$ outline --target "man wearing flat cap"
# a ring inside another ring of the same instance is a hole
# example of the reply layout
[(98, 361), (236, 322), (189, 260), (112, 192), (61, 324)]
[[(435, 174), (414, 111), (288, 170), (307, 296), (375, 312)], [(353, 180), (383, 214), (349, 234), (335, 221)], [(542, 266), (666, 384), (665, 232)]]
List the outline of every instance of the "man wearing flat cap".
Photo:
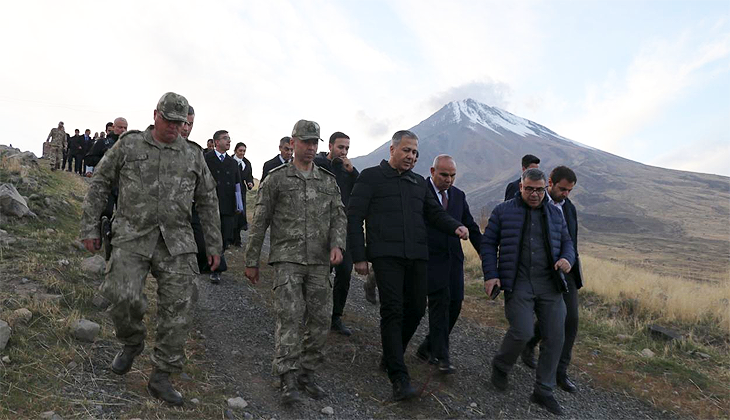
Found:
[[(276, 322), (273, 373), (281, 378), (281, 402), (286, 405), (301, 401), (299, 391), (303, 389), (311, 398), (320, 399), (327, 394), (315, 381), (314, 373), (323, 362), (323, 351), (330, 325), (332, 306), (332, 285), (330, 277), (330, 266), (340, 264), (345, 250), (346, 220), (339, 189), (333, 174), (313, 164), (320, 138), (320, 128), (316, 122), (301, 120), (295, 124), (290, 143), (294, 150), (294, 160), (272, 170), (259, 189), (245, 254), (246, 264), (246, 275), (255, 285), (259, 278), (259, 259), (266, 230), (271, 225), (269, 263), (274, 266), (275, 274), (273, 285)], [(299, 335), (299, 326), (304, 318), (304, 335)]]
[(87, 249), (92, 252), (100, 249), (99, 220), (113, 185), (118, 182), (119, 192), (117, 207), (112, 225), (112, 249), (101, 292), (111, 303), (109, 312), (115, 325), (116, 335), (124, 346), (114, 359), (111, 366), (113, 372), (122, 376), (130, 370), (134, 360), (144, 349), (146, 330), (143, 318), (147, 308), (144, 285), (149, 272), (157, 279), (158, 319), (156, 343), (151, 355), (154, 370), (147, 385), (150, 394), (173, 405), (183, 405), (183, 397), (170, 385), (169, 374), (181, 371), (185, 356), (184, 345), (191, 319), (192, 287), (198, 268), (195, 254), (197, 249), (190, 223), (193, 200), (201, 217), (209, 262), (213, 270), (218, 264), (222, 245), (215, 183), (198, 145), (182, 138), (180, 134), (183, 124), (187, 122), (188, 102), (183, 96), (170, 92), (161, 97), (154, 112), (154, 123), (143, 132), (135, 130), (126, 132), (102, 158), (95, 170), (83, 206), (81, 237)]

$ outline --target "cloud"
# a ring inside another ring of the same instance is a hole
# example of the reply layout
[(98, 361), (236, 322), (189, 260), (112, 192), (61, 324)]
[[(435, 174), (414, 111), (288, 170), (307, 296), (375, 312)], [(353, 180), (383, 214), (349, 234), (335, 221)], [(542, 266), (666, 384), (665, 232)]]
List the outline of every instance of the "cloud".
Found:
[(375, 138), (381, 138), (387, 135), (389, 131), (391, 124), (390, 120), (386, 119), (377, 119), (370, 116), (363, 110), (359, 110), (356, 114), (356, 118), (358, 121), (367, 131), (368, 136)]
[(700, 26), (682, 33), (672, 40), (653, 40), (644, 44), (623, 76), (611, 70), (603, 82), (587, 85), (585, 98), (581, 106), (583, 110), (576, 118), (555, 127), (562, 135), (611, 152), (620, 154), (628, 145), (623, 140), (650, 124), (669, 106), (677, 101), (692, 88), (702, 85), (709, 77), (728, 72), (730, 53), (730, 32), (725, 24), (708, 28)]
[(430, 109), (439, 109), (446, 104), (452, 101), (470, 98), (488, 105), (506, 109), (509, 104), (509, 97), (511, 93), (511, 88), (505, 83), (490, 81), (475, 81), (461, 85), (452, 87), (444, 91), (437, 93), (427, 100), (426, 106)]

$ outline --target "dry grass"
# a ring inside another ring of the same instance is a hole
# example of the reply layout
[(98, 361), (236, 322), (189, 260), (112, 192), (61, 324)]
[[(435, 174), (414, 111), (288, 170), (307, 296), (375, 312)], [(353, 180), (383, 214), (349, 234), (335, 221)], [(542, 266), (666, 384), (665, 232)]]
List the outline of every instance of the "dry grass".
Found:
[(662, 276), (622, 264), (587, 256), (582, 256), (583, 271), (586, 275), (585, 290), (595, 293), (607, 302), (617, 304), (632, 299), (638, 302), (638, 309), (645, 314), (672, 323), (688, 323), (707, 322), (714, 323), (726, 332), (730, 332), (730, 280), (723, 283), (700, 282), (674, 277)]

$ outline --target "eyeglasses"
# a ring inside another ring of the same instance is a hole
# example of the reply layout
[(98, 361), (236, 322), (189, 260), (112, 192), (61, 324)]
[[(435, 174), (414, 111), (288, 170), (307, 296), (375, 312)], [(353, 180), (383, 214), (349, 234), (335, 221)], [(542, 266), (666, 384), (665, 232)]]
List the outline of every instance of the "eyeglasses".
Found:
[(528, 195), (528, 196), (533, 194), (542, 195), (545, 193), (545, 187), (534, 187), (524, 186), (523, 189)]

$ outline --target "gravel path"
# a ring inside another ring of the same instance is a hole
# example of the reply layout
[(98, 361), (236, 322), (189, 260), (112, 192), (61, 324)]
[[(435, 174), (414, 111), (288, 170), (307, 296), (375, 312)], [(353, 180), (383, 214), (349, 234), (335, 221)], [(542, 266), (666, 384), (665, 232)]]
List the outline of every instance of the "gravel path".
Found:
[[(510, 377), (510, 389), (502, 394), (489, 384), (489, 362), (498, 349), (504, 330), (481, 325), (466, 315), (460, 319), (452, 336), (452, 361), (459, 371), (453, 375), (443, 376), (414, 356), (415, 348), (422, 339), (427, 327), (425, 318), (405, 355), (410, 370), (413, 384), (421, 390), (421, 397), (401, 404), (391, 401), (391, 387), (386, 375), (378, 369), (380, 342), (378, 307), (365, 301), (360, 277), (354, 275), (343, 321), (354, 330), (351, 338), (331, 333), (327, 345), (327, 361), (318, 376), (318, 382), (329, 392), (329, 396), (318, 402), (304, 396), (304, 403), (286, 409), (279, 404), (278, 379), (270, 374), (274, 347), (274, 322), (272, 308), (271, 269), (262, 270), (262, 280), (254, 287), (243, 277), (243, 250), (235, 249), (226, 253), (229, 269), (220, 285), (211, 285), (205, 275), (199, 278), (199, 301), (197, 307), (196, 328), (203, 336), (209, 360), (214, 373), (221, 376), (227, 393), (241, 395), (249, 404), (246, 411), (257, 418), (318, 418), (329, 417), (320, 411), (325, 407), (332, 407), (336, 418), (547, 418), (554, 415), (528, 401), (534, 380), (534, 372), (518, 362)], [(566, 410), (566, 418), (663, 418), (668, 417), (645, 403), (618, 393), (592, 388), (589, 378), (574, 371), (573, 376), (581, 391), (573, 396), (557, 389), (556, 396)], [(472, 298), (465, 301), (465, 306), (485, 304)]]

